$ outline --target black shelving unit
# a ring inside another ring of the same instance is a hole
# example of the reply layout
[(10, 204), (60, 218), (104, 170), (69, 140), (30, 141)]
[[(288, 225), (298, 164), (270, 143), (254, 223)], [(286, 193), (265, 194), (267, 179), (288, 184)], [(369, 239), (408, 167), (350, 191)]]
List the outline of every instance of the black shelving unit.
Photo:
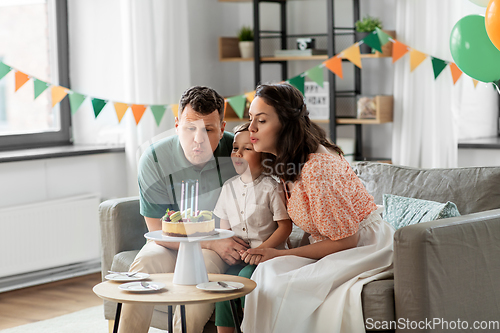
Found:
[[(279, 40), (279, 47), (282, 49), (287, 49), (288, 40), (292, 38), (303, 37), (326, 37), (327, 43), (327, 55), (329, 59), (336, 54), (336, 38), (339, 36), (351, 36), (353, 41), (355, 33), (354, 23), (360, 18), (360, 7), (359, 0), (352, 0), (353, 10), (353, 23), (352, 27), (335, 27), (335, 0), (326, 0), (327, 10), (327, 22), (326, 33), (315, 34), (293, 35), (287, 34), (287, 1), (279, 0), (253, 0), (254, 51), (254, 81), (257, 86), (261, 81), (262, 65), (267, 64), (277, 64), (281, 66), (281, 80), (288, 80), (288, 60), (278, 60), (274, 61), (270, 59), (262, 60), (262, 48), (261, 41), (268, 39), (272, 39)], [(329, 100), (330, 118), (329, 124), (330, 138), (335, 143), (337, 139), (337, 120), (338, 114), (337, 109), (340, 99), (350, 99), (352, 103), (356, 103), (356, 96), (361, 94), (361, 72), (358, 67), (354, 66), (354, 85), (351, 90), (345, 91), (339, 91), (336, 87), (336, 75), (328, 71), (329, 91)], [(280, 7), (280, 30), (274, 31), (264, 31), (260, 29), (260, 3), (277, 3)], [(355, 159), (363, 159), (362, 144), (362, 125), (358, 124), (354, 124), (355, 128)], [(342, 117), (349, 117), (356, 118), (356, 113), (348, 115), (342, 115)]]

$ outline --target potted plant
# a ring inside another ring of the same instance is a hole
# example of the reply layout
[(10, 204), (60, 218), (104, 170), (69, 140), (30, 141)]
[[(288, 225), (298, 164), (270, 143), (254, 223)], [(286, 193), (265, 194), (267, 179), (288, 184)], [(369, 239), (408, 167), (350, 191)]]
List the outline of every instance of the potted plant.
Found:
[[(364, 39), (367, 35), (371, 33), (377, 28), (382, 29), (382, 23), (380, 19), (372, 17), (368, 15), (363, 18), (364, 19), (359, 20), (355, 23), (356, 31), (355, 37), (357, 41)], [(362, 44), (360, 47), (360, 53), (371, 53), (371, 48), (366, 44)]]
[(252, 28), (247, 26), (243, 26), (239, 31), (237, 35), (239, 42), (239, 46), (240, 54), (242, 58), (249, 58), (253, 57), (254, 49), (254, 35), (253, 30)]

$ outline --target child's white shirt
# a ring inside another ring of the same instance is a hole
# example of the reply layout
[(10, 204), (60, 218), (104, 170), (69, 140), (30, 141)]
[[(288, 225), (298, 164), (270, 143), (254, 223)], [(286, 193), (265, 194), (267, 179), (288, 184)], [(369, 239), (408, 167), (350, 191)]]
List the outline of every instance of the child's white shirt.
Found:
[[(239, 174), (224, 183), (222, 190), (213, 213), (218, 217), (229, 221), (231, 228), (235, 235), (248, 242), (251, 248), (257, 247), (261, 244), (277, 229), (277, 225), (276, 221), (289, 219), (285, 204), (285, 199), (282, 185), (270, 176), (261, 175), (251, 183), (243, 183)], [(284, 243), (277, 248), (284, 249)], [(234, 190), (234, 196), (232, 191), (231, 186)]]

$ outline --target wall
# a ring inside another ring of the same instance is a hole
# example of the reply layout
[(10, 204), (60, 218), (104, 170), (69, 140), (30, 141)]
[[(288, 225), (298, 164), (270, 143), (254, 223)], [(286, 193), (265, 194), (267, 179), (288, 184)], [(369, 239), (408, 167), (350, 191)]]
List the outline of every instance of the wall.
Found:
[[(99, 193), (102, 199), (126, 196), (126, 186), (122, 180), (126, 178), (123, 166), (125, 159), (124, 153), (104, 153), (100, 154), (13, 162), (0, 163), (0, 208), (63, 198), (89, 193)], [(36, 212), (26, 212), (31, 214)]]

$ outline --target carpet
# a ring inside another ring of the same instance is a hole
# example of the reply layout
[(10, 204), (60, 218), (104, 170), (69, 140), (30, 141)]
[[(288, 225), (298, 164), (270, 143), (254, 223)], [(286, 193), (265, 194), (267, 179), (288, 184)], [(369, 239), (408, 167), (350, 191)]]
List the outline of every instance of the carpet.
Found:
[[(101, 305), (65, 315), (46, 320), (11, 328), (2, 330), (0, 330), (1, 333), (108, 333), (108, 321), (104, 319), (103, 310), (103, 306)], [(166, 333), (167, 331), (154, 328), (150, 328), (149, 333)]]

